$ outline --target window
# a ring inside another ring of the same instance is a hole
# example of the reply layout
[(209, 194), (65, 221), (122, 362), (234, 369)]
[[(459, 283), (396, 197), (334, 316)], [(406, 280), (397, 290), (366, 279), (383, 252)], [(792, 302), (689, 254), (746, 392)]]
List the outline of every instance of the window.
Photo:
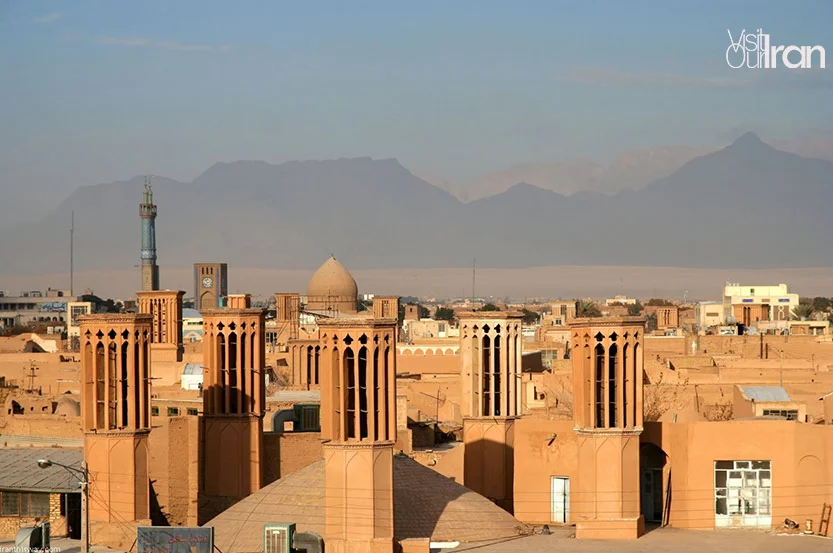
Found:
[(0, 513), (2, 516), (23, 517), (48, 517), (50, 513), (49, 498), (49, 493), (24, 493), (3, 491), (0, 495)]
[(188, 408), (187, 411), (187, 415), (192, 416), (196, 416), (199, 414), (198, 409), (194, 408)]
[(154, 406), (152, 407), (151, 408), (151, 415), (154, 416), (159, 416), (159, 408), (155, 406)]
[(29, 516), (36, 517), (48, 517), (50, 512), (49, 499), (49, 494), (43, 493), (33, 493), (29, 494), (21, 494), (29, 496)]
[(733, 518), (742, 526), (771, 526), (771, 502), (772, 474), (770, 461), (715, 461), (715, 513), (717, 526), (731, 526)]
[(798, 410), (789, 410), (767, 409), (763, 409), (763, 416), (778, 416), (786, 418), (788, 420), (798, 420)]
[(20, 516), (20, 494), (15, 492), (2, 492), (0, 499), (0, 503), (2, 506), (0, 512), (3, 516)]
[(167, 416), (171, 417), (175, 416), (179, 416), (180, 411), (178, 407), (168, 407), (167, 410)]

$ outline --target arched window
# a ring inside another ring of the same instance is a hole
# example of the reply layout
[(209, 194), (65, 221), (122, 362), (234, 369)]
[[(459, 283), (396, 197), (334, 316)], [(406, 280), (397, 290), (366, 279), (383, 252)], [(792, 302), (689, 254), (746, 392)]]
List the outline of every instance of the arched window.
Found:
[(120, 365), (120, 412), (119, 427), (124, 428), (128, 426), (128, 399), (129, 395), (128, 380), (128, 373), (130, 353), (128, 343), (125, 339), (121, 346)]
[(618, 353), (618, 345), (612, 344), (609, 349), (608, 364), (608, 427), (613, 428), (617, 426), (617, 375)]
[(595, 409), (594, 426), (597, 428), (604, 428), (604, 409), (605, 399), (604, 395), (605, 389), (604, 383), (605, 375), (604, 357), (605, 357), (604, 347), (599, 343), (595, 348)]
[(238, 372), (239, 368), (237, 364), (238, 344), (237, 333), (231, 332), (228, 337), (227, 358), (227, 366), (228, 380), (226, 385), (229, 392), (229, 400), (228, 413), (238, 413), (238, 400), (236, 390), (238, 383)]
[(494, 382), (494, 393), (493, 397), (494, 411), (494, 415), (498, 416), (502, 415), (501, 408), (501, 356), (501, 339), (500, 335), (497, 335), (494, 340), (494, 349), (493, 353), (494, 357), (494, 370), (493, 374)]
[(359, 439), (364, 439), (368, 438), (368, 399), (367, 378), (368, 374), (367, 367), (367, 360), (368, 355), (367, 348), (363, 346), (360, 349), (358, 355), (358, 373), (359, 407)]
[(482, 340), (482, 367), (483, 379), (482, 383), (483, 405), (482, 416), (492, 416), (492, 411), (491, 376), (491, 341), (489, 336), (485, 335)]
[(356, 438), (355, 420), (356, 414), (356, 392), (355, 358), (352, 348), (347, 347), (344, 352), (344, 382), (346, 382), (346, 402), (345, 400), (346, 412), (345, 424), (346, 430), (346, 438)]

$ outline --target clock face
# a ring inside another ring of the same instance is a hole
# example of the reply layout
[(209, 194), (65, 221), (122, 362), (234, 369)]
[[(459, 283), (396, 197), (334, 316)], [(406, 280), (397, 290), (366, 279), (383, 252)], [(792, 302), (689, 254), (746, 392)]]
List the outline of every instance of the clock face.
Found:
[(212, 287), (213, 283), (213, 279), (211, 277), (207, 276), (202, 279), (202, 285), (204, 288), (208, 288)]

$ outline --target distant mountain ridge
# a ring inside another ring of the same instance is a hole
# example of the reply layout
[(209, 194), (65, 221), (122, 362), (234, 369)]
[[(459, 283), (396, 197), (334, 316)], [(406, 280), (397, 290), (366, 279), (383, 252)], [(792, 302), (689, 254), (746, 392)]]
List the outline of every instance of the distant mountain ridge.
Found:
[[(270, 164), (254, 160), (215, 164), (189, 184), (159, 177), (154, 180), (154, 198), (159, 207), (157, 236), (160, 266), (186, 266), (199, 261), (223, 261), (237, 267), (315, 268), (332, 252), (351, 267), (366, 269), (404, 267), (464, 267), (476, 257), (478, 266), (505, 267), (557, 265), (641, 265), (715, 268), (806, 267), (833, 267), (833, 257), (827, 244), (833, 225), (828, 211), (833, 202), (833, 163), (781, 152), (748, 133), (726, 148), (689, 161), (673, 173), (638, 190), (609, 195), (588, 192), (569, 196), (521, 182), (500, 194), (467, 203), (413, 175), (396, 161), (364, 158)], [(139, 264), (139, 204), (143, 177), (123, 182), (81, 187), (41, 222), (9, 228), (0, 242), (0, 275), (62, 272), (68, 265), (68, 228), (71, 210), (75, 212), (75, 267), (82, 269), (128, 268)]]

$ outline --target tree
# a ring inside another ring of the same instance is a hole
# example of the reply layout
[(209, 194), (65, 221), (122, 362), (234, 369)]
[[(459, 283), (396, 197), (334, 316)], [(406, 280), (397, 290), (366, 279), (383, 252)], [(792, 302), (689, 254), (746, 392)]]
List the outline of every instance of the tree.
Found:
[(489, 312), (500, 311), (500, 308), (495, 305), (496, 304), (491, 303), (487, 303), (478, 311), (487, 311)]
[(114, 313), (121, 313), (123, 310), (123, 305), (121, 302), (117, 302), (112, 299), (103, 300), (97, 296), (90, 294), (82, 295), (80, 301), (91, 302), (93, 305), (95, 312)]
[(601, 317), (601, 312), (597, 304), (590, 300), (581, 300), (577, 306), (576, 315), (578, 317)]
[(426, 318), (430, 318), (430, 313), (429, 309), (425, 307), (420, 304), (418, 304), (418, 315), (420, 319)]
[(642, 304), (638, 301), (634, 304), (632, 304), (627, 307), (629, 316), (637, 316), (641, 314), (644, 308)]
[(651, 332), (657, 329), (657, 318), (656, 313), (652, 313), (646, 317), (646, 332)]
[(815, 311), (820, 312), (828, 312), (831, 308), (831, 302), (830, 298), (820, 297), (816, 297), (812, 299), (812, 304)]
[(815, 311), (813, 304), (806, 302), (802, 300), (798, 305), (794, 308), (792, 313), (794, 317), (800, 320), (805, 320), (811, 318)]
[(656, 381), (650, 384), (644, 385), (643, 400), (643, 416), (645, 421), (651, 422), (658, 421), (661, 416), (667, 411), (672, 409), (678, 410), (684, 407), (684, 394), (681, 394), (685, 389), (688, 384), (688, 378), (678, 383), (670, 383), (664, 380), (665, 373), (662, 371)]
[(539, 318), (539, 313), (523, 308), (522, 310), (524, 315), (523, 320), (524, 324), (531, 325), (537, 322)]
[(660, 298), (652, 298), (644, 305), (651, 306), (673, 306), (674, 304), (667, 300)]
[(450, 308), (442, 307), (438, 307), (434, 314), (434, 319), (437, 320), (452, 321), (454, 318), (454, 310)]

